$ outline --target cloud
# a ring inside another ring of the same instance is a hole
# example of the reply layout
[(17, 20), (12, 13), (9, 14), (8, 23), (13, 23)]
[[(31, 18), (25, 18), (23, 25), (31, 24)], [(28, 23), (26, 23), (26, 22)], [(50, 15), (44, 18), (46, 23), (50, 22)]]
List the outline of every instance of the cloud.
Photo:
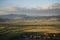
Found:
[(15, 13), (17, 11), (15, 7), (12, 5), (10, 4), (4, 7), (1, 7), (0, 10), (0, 15), (7, 14)]
[(44, 10), (51, 9), (60, 9), (60, 3), (52, 3), (54, 4), (50, 4), (38, 7), (35, 9), (40, 9)]
[(0, 10), (0, 13), (4, 13), (4, 11), (2, 10)]
[(36, 8), (32, 8), (30, 9), (23, 7), (25, 8), (19, 7), (14, 7), (13, 5), (9, 5), (4, 8), (5, 9), (0, 9), (0, 14), (12, 14), (10, 13), (17, 14), (24, 14), (33, 15), (37, 16), (35, 15), (60, 15), (60, 4), (58, 3), (53, 3), (55, 4), (50, 4), (45, 6), (41, 6)]
[(9, 3), (9, 4), (5, 6), (5, 10), (13, 12), (17, 11), (16, 10), (16, 9), (13, 5)]
[(1, 14), (5, 13), (4, 9), (1, 9), (0, 7), (0, 14)]

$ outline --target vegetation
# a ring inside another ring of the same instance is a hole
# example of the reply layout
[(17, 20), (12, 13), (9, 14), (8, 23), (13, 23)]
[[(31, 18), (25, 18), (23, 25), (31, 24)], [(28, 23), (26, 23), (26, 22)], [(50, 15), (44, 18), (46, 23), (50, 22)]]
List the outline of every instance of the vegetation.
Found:
[(39, 20), (33, 19), (35, 20), (13, 20), (2, 22), (0, 22), (0, 39), (3, 40), (12, 40), (9, 38), (12, 38), (16, 36), (18, 36), (24, 32), (37, 32), (50, 33), (60, 33), (60, 21), (54, 20), (49, 20), (51, 19), (47, 20)]

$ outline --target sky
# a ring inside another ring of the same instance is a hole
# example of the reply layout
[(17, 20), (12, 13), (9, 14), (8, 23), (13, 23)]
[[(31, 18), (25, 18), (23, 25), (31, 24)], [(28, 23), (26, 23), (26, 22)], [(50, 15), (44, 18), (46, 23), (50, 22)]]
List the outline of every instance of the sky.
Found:
[(43, 15), (47, 15), (45, 16), (49, 15), (47, 16), (52, 15), (60, 15), (60, 0), (0, 0), (0, 15), (7, 14), (12, 14), (10, 13), (17, 14), (25, 14), (35, 16), (41, 15), (39, 16)]
[(0, 0), (0, 7), (6, 6), (7, 5), (11, 5), (21, 7), (28, 7), (28, 8), (41, 6), (53, 3), (60, 3), (60, 0)]

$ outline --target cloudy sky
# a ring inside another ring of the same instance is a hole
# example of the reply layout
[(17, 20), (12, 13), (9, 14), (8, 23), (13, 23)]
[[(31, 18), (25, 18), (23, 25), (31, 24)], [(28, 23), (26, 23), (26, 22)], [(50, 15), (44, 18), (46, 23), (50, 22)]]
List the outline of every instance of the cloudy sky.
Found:
[(0, 0), (0, 15), (7, 14), (25, 14), (34, 16), (38, 15), (36, 16), (47, 15), (45, 16), (50, 15), (60, 15), (60, 0)]

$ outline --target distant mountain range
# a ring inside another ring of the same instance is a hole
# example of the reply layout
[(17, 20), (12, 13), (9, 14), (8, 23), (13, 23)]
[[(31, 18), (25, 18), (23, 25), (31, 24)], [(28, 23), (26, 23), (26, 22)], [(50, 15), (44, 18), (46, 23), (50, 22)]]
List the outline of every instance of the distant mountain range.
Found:
[(20, 14), (21, 15), (17, 14), (11, 14), (7, 15), (0, 15), (0, 22), (11, 20), (25, 20), (23, 19), (27, 20), (36, 19), (47, 19), (54, 18), (58, 18), (60, 21), (60, 15), (52, 16), (31, 16)]
[(36, 19), (45, 18), (49, 18), (53, 17), (60, 18), (60, 15), (53, 16), (55, 15), (51, 16), (30, 16), (22, 14), (18, 15), (20, 14), (10, 14), (8, 15), (0, 15), (0, 19)]

